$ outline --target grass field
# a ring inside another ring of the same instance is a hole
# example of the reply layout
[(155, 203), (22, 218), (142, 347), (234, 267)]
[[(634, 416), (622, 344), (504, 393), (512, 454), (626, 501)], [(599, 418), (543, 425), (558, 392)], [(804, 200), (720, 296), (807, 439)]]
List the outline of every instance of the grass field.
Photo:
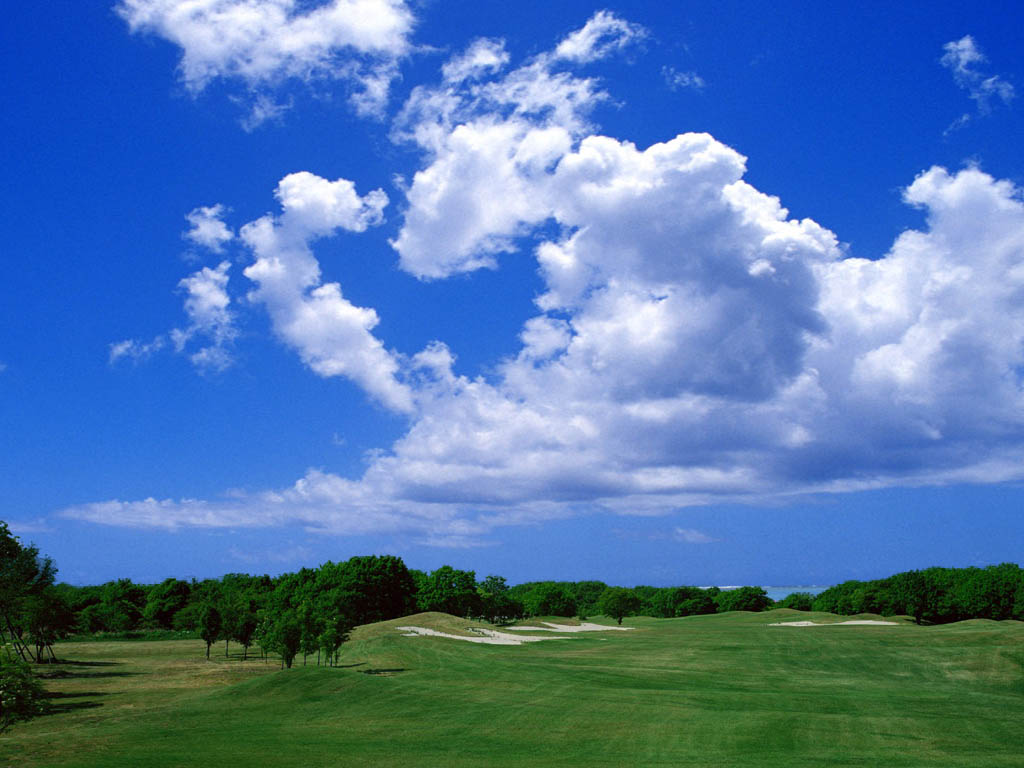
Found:
[(402, 636), (396, 626), (415, 624), (457, 634), (471, 623), (440, 614), (427, 614), (360, 628), (342, 651), (342, 668), (302, 667), (281, 671), (275, 663), (224, 657), (222, 644), (207, 663), (202, 641), (79, 643), (61, 645), (57, 654), (74, 662), (53, 669), (57, 676), (47, 681), (56, 712), (16, 727), (0, 738), (0, 766), (204, 766), (653, 766), (1021, 766), (1024, 762), (1024, 622), (972, 621), (937, 627), (919, 627), (904, 621), (897, 627), (851, 626), (792, 628), (766, 626), (780, 620), (840, 621), (840, 617), (783, 610), (762, 614), (739, 613), (667, 620), (626, 619), (636, 632), (578, 633), (570, 640), (511, 646), (478, 645), (440, 638)]

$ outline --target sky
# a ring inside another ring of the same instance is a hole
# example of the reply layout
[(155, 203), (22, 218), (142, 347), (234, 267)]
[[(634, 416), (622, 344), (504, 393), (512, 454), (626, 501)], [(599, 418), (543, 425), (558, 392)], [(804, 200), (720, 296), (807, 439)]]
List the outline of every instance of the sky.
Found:
[(828, 584), (917, 568), (1020, 562), (1024, 548), (1024, 59), (1024, 11), (1018, 3), (622, 2), (414, 2), (410, 0), (64, 0), (14, 5), (0, 34), (4, 201), (0, 320), (0, 519), (56, 561), (62, 579), (75, 584), (283, 572), (362, 554), (397, 554), (415, 569), (452, 565), (511, 581), (600, 579), (615, 584)]

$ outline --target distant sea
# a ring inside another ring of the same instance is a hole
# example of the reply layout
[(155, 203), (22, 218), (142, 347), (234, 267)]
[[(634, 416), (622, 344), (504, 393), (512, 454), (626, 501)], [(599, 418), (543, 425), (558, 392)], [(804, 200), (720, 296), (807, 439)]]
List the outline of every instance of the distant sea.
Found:
[[(829, 588), (830, 585), (793, 585), (791, 586), (762, 586), (768, 597), (774, 601), (778, 601), (795, 592), (806, 592), (812, 595), (816, 595)], [(718, 587), (723, 590), (735, 589), (740, 585), (729, 585)]]

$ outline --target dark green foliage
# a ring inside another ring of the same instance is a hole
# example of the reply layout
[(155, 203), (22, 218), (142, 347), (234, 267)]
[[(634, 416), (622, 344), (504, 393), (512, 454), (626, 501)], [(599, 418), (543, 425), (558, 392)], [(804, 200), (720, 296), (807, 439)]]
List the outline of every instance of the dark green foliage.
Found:
[(598, 607), (601, 613), (616, 620), (620, 626), (624, 617), (634, 615), (640, 610), (642, 603), (637, 591), (620, 587), (608, 587), (598, 601)]
[(99, 601), (91, 604), (79, 614), (79, 630), (87, 632), (107, 631), (112, 632), (121, 632), (137, 629), (141, 624), (142, 612), (147, 600), (146, 590), (129, 579), (121, 579), (103, 584), (99, 591)]
[(418, 585), (417, 606), (420, 611), (438, 611), (462, 617), (480, 615), (481, 609), (480, 598), (477, 592), (475, 572), (458, 570), (446, 565), (428, 574)]
[(149, 590), (143, 612), (143, 618), (148, 627), (168, 629), (172, 628), (174, 616), (187, 605), (191, 592), (190, 583), (173, 578), (169, 578)]
[(206, 642), (206, 657), (209, 658), (211, 645), (220, 638), (223, 627), (223, 620), (220, 612), (216, 605), (212, 602), (208, 602), (202, 606), (199, 615), (199, 630), (201, 638)]
[[(22, 545), (18, 538), (11, 533), (6, 523), (0, 520), (0, 643), (5, 635), (13, 650), (22, 661), (37, 661), (42, 654), (42, 650), (49, 647), (53, 620), (50, 615), (60, 615), (54, 606), (61, 600), (53, 591), (56, 568), (51, 559), (40, 556), (36, 547)], [(35, 654), (28, 643), (41, 639), (41, 644), (37, 641)]]
[(41, 684), (28, 664), (20, 659), (10, 656), (5, 651), (0, 651), (0, 734), (15, 722), (26, 720), (45, 711), (44, 693)]
[(525, 609), (522, 603), (512, 596), (510, 588), (503, 577), (490, 574), (478, 587), (480, 615), (483, 619), (492, 623), (505, 623), (520, 618), (525, 615)]
[(659, 588), (640, 613), (661, 618), (668, 618), (715, 613), (718, 609), (713, 597), (718, 592), (717, 587), (714, 592), (691, 586)]
[(72, 633), (76, 624), (76, 617), (61, 593), (50, 587), (28, 597), (25, 604), (23, 621), (28, 639), (34, 645), (36, 662), (55, 661), (52, 644)]
[(559, 616), (575, 616), (578, 610), (576, 600), (566, 587), (553, 582), (540, 582), (535, 585), (522, 599), (526, 614), (530, 616), (542, 616), (546, 615)]
[(344, 580), (338, 583), (352, 593), (354, 602), (352, 607), (353, 617), (359, 624), (376, 622), (408, 615), (416, 611), (416, 585), (410, 572), (400, 557), (386, 555), (353, 557), (343, 564)]
[(810, 593), (804, 592), (796, 592), (788, 595), (782, 600), (775, 603), (774, 608), (787, 608), (796, 610), (807, 611), (812, 610), (814, 600), (814, 596)]
[(567, 586), (577, 605), (577, 613), (584, 615), (598, 613), (598, 601), (608, 585), (600, 581), (589, 580), (591, 581), (571, 582)]
[(763, 611), (773, 603), (762, 587), (745, 586), (734, 589), (720, 591), (714, 599), (718, 606), (719, 612), (738, 611), (749, 611), (756, 612)]
[(875, 613), (883, 615), (910, 615), (919, 623), (940, 624), (976, 618), (995, 619), (1024, 618), (1024, 570), (1011, 562), (984, 568), (934, 568), (899, 573), (885, 579), (866, 582), (850, 581), (833, 586), (816, 597), (813, 604), (814, 610), (849, 615), (860, 613)]

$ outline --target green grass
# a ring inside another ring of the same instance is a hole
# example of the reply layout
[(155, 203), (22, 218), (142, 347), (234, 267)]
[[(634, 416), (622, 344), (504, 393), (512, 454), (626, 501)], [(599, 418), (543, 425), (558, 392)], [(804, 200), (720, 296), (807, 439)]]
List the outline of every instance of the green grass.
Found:
[(471, 623), (440, 614), (426, 614), (360, 628), (342, 651), (342, 668), (301, 667), (281, 672), (274, 662), (225, 660), (221, 644), (207, 663), (201, 641), (70, 643), (57, 652), (80, 663), (55, 669), (63, 676), (47, 681), (62, 711), (13, 728), (0, 739), (0, 766), (391, 766), (867, 766), (1021, 766), (1024, 751), (1024, 623), (973, 621), (938, 627), (919, 627), (905, 621), (895, 628), (863, 626), (792, 628), (768, 627), (766, 623), (789, 619), (837, 621), (847, 618), (782, 610), (763, 614), (738, 613), (667, 620), (626, 619), (633, 632), (577, 633), (572, 640), (516, 646), (487, 646), (439, 638), (402, 636), (395, 627), (411, 623), (457, 634)]

